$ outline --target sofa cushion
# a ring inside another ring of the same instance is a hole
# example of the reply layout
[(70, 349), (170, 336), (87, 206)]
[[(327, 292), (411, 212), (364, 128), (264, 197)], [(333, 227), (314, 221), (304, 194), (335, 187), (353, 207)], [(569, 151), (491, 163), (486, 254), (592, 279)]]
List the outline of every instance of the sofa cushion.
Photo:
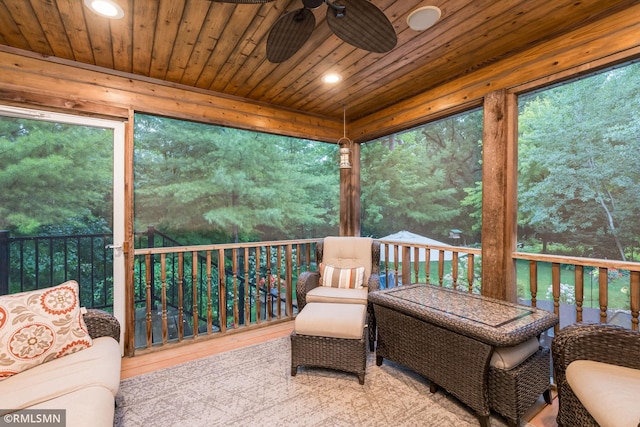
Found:
[(22, 372), (0, 382), (0, 396), (2, 396), (2, 409), (23, 409), (42, 402), (91, 386), (100, 386), (107, 389), (114, 397), (119, 389), (121, 356), (119, 343), (110, 337), (102, 337), (94, 340), (91, 348), (57, 359)]
[(306, 305), (302, 311), (297, 315), (294, 324), (295, 334), (348, 339), (361, 339), (363, 335), (363, 331), (366, 319), (366, 306), (357, 304), (310, 303)]
[(532, 338), (520, 344), (509, 347), (499, 347), (495, 348), (490, 361), (490, 366), (500, 369), (509, 370), (517, 366), (524, 361), (537, 352), (539, 348), (539, 340), (535, 337)]
[(368, 289), (366, 287), (355, 289), (343, 289), (321, 286), (319, 286), (310, 290), (306, 295), (306, 299), (307, 303), (336, 303), (359, 304), (367, 305)]
[(319, 268), (320, 274), (320, 286), (339, 288), (363, 288), (364, 272), (364, 267), (341, 268), (321, 263)]
[(65, 409), (65, 415), (66, 427), (86, 427), (90, 425), (92, 427), (113, 427), (114, 423), (115, 403), (115, 398), (111, 391), (101, 386), (91, 386), (61, 396), (30, 407), (29, 409)]
[(601, 427), (638, 426), (640, 422), (640, 406), (639, 402), (640, 390), (640, 370), (587, 360), (576, 360), (568, 365), (566, 372), (566, 380), (578, 399)]
[(78, 284), (74, 281), (69, 281), (59, 285), (45, 289), (2, 296), (0, 298), (0, 380), (54, 359), (88, 348), (92, 345), (92, 340), (88, 333), (79, 307)]
[(368, 281), (371, 274), (372, 262), (372, 249), (373, 239), (362, 237), (344, 237), (331, 236), (323, 238), (323, 246), (322, 263), (335, 266), (339, 268), (348, 268), (364, 266), (365, 270), (363, 282), (364, 287), (368, 286)]

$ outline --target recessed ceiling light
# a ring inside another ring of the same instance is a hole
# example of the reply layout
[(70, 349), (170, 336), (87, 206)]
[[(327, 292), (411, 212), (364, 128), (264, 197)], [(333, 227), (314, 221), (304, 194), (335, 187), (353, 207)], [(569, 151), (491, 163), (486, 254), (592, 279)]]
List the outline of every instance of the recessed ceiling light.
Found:
[(124, 11), (118, 4), (111, 0), (84, 0), (85, 5), (91, 10), (96, 13), (102, 16), (112, 19), (121, 19), (124, 15)]
[(424, 6), (417, 9), (411, 12), (407, 18), (407, 22), (409, 26), (412, 30), (419, 31), (423, 31), (434, 25), (441, 17), (441, 11), (438, 7), (434, 6)]
[(342, 76), (336, 73), (328, 73), (330, 74), (325, 74), (322, 78), (323, 83), (334, 84), (339, 82), (342, 80)]

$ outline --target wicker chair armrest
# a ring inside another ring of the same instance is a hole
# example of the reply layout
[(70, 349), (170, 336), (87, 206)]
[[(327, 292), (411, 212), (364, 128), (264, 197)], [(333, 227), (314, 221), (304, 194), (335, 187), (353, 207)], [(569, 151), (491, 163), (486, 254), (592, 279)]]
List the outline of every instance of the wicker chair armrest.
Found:
[(368, 292), (376, 291), (380, 289), (380, 275), (377, 273), (372, 273), (369, 278), (367, 286), (368, 286)]
[(120, 325), (117, 319), (111, 314), (101, 310), (95, 309), (88, 309), (86, 313), (83, 316), (86, 325), (90, 336), (94, 339), (105, 336), (113, 337), (116, 341), (120, 342)]
[(552, 351), (555, 381), (560, 386), (565, 380), (565, 371), (569, 364), (576, 360), (591, 360), (640, 370), (640, 360), (637, 356), (640, 352), (640, 332), (627, 329), (620, 326), (607, 324), (588, 324), (582, 323), (568, 326), (562, 329), (552, 341)]
[(320, 276), (319, 272), (312, 272), (308, 271), (300, 274), (297, 281), (296, 286), (296, 295), (297, 299), (298, 311), (299, 312), (303, 309), (306, 304), (306, 294), (311, 290), (319, 286), (319, 280)]

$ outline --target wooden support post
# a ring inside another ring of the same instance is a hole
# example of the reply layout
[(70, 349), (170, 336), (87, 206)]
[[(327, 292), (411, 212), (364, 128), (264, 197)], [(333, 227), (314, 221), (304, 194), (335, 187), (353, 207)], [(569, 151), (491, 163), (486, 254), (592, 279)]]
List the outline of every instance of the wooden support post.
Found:
[(511, 256), (516, 247), (517, 186), (517, 97), (504, 90), (488, 93), (484, 101), (483, 159), (482, 232), (482, 295), (515, 302), (516, 298), (515, 262)]
[(360, 236), (360, 195), (361, 191), (360, 176), (360, 144), (353, 144), (350, 145), (351, 151), (351, 161), (352, 167), (349, 169), (340, 169), (340, 236)]

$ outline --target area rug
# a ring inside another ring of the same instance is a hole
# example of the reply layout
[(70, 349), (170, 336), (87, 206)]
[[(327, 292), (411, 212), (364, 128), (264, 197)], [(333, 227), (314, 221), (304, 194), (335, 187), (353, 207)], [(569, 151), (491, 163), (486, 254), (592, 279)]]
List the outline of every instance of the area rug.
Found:
[[(317, 368), (299, 368), (296, 377), (290, 376), (290, 339), (286, 337), (201, 359), (151, 373), (123, 380), (116, 401), (115, 427), (189, 426), (253, 426), (262, 425), (285, 426), (431, 426), (454, 427), (479, 426), (478, 420), (472, 412), (452, 397), (440, 391), (430, 394), (428, 381), (402, 366), (385, 360), (382, 366), (376, 366), (374, 354), (369, 352), (364, 386), (360, 385), (355, 375)], [(491, 416), (491, 426), (506, 426), (503, 418)]]

